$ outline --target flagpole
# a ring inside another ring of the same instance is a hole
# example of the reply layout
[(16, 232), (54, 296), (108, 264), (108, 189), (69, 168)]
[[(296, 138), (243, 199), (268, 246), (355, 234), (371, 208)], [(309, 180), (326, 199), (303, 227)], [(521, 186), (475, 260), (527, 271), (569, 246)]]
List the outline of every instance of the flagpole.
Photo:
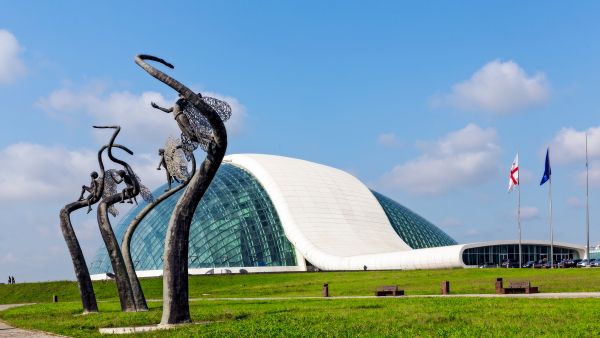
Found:
[(589, 244), (590, 246), (589, 233), (589, 177), (588, 154), (588, 146), (587, 131), (586, 133), (586, 137), (585, 142), (586, 148), (586, 238), (587, 240), (586, 251), (588, 262), (588, 266), (589, 268), (590, 255), (590, 251)]
[(550, 233), (551, 237), (550, 258), (550, 265), (552, 269), (553, 267), (553, 232), (552, 211), (552, 190), (551, 186), (552, 179), (552, 175), (550, 175), (549, 180), (549, 192), (550, 220)]
[[(521, 228), (520, 211), (521, 192), (520, 179), (520, 174), (517, 178), (518, 192), (518, 210), (517, 214), (518, 218), (519, 238), (519, 268), (522, 268), (522, 249), (521, 236), (522, 232)], [(519, 171), (520, 169), (520, 163), (519, 165)], [(518, 154), (517, 152), (517, 156), (518, 158)]]

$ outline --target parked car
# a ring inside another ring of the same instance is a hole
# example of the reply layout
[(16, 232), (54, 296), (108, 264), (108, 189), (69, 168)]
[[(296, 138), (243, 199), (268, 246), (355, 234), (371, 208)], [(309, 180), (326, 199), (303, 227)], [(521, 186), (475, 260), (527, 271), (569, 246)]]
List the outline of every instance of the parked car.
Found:
[(517, 268), (519, 267), (519, 263), (514, 261), (506, 260), (501, 263), (501, 267), (504, 268)]
[(577, 263), (577, 267), (585, 267), (589, 266), (589, 262), (590, 263), (588, 259), (585, 259), (581, 260), (581, 261)]
[(591, 260), (593, 261), (589, 264), (593, 267), (600, 267), (600, 259), (594, 259), (596, 260)]
[(572, 268), (576, 267), (577, 262), (581, 260), (566, 259), (558, 263), (558, 267), (561, 268)]
[(574, 262), (574, 266), (572, 267), (577, 267), (577, 263), (581, 262), (583, 260), (581, 259), (573, 259), (572, 261)]
[(535, 262), (533, 266), (533, 268), (543, 268), (543, 265), (547, 262), (543, 260), (538, 260), (540, 261)]
[(542, 268), (552, 268), (550, 267), (556, 268), (558, 267), (558, 263), (555, 261), (554, 261), (551, 263), (550, 261), (546, 261), (548, 262), (543, 263)]
[(568, 267), (571, 268), (576, 268), (578, 263), (582, 261), (582, 259), (571, 259), (570, 261), (569, 259), (569, 263)]
[(533, 268), (533, 267), (536, 262), (537, 261), (529, 261), (525, 263), (524, 263), (522, 267), (525, 268)]
[(496, 268), (497, 266), (496, 264), (489, 262), (485, 263), (484, 263), (480, 265), (479, 264), (479, 268)]

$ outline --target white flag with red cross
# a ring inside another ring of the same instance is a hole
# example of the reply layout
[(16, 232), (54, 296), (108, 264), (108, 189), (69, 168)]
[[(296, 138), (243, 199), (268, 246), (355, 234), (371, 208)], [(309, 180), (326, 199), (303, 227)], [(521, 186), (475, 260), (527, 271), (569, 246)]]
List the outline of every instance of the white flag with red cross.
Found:
[(510, 170), (508, 192), (512, 191), (514, 187), (519, 185), (519, 171), (518, 156), (518, 152), (513, 162)]

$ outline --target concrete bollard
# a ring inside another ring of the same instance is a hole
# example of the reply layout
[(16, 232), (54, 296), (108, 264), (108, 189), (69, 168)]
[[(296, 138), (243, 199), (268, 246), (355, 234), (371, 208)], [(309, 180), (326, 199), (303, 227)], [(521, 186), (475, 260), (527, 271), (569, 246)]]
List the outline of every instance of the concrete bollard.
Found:
[(450, 294), (450, 282), (448, 281), (442, 281), (441, 284), (441, 293), (442, 295), (446, 295)]
[(322, 296), (325, 297), (329, 297), (329, 290), (328, 285), (326, 282), (324, 285), (323, 283)]
[(58, 296), (57, 295), (53, 295), (53, 303), (57, 303), (58, 301)]

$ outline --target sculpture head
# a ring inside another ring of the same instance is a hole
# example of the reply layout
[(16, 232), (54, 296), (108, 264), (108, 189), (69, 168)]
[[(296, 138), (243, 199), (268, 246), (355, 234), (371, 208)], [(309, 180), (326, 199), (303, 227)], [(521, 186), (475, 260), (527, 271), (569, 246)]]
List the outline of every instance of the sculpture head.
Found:
[(160, 156), (164, 155), (164, 149), (160, 148), (159, 150), (158, 148), (158, 155)]
[(126, 171), (124, 170), (118, 170), (117, 173), (120, 177), (125, 177), (126, 175)]
[(96, 171), (92, 171), (90, 175), (92, 179), (94, 179), (98, 178), (98, 173)]

